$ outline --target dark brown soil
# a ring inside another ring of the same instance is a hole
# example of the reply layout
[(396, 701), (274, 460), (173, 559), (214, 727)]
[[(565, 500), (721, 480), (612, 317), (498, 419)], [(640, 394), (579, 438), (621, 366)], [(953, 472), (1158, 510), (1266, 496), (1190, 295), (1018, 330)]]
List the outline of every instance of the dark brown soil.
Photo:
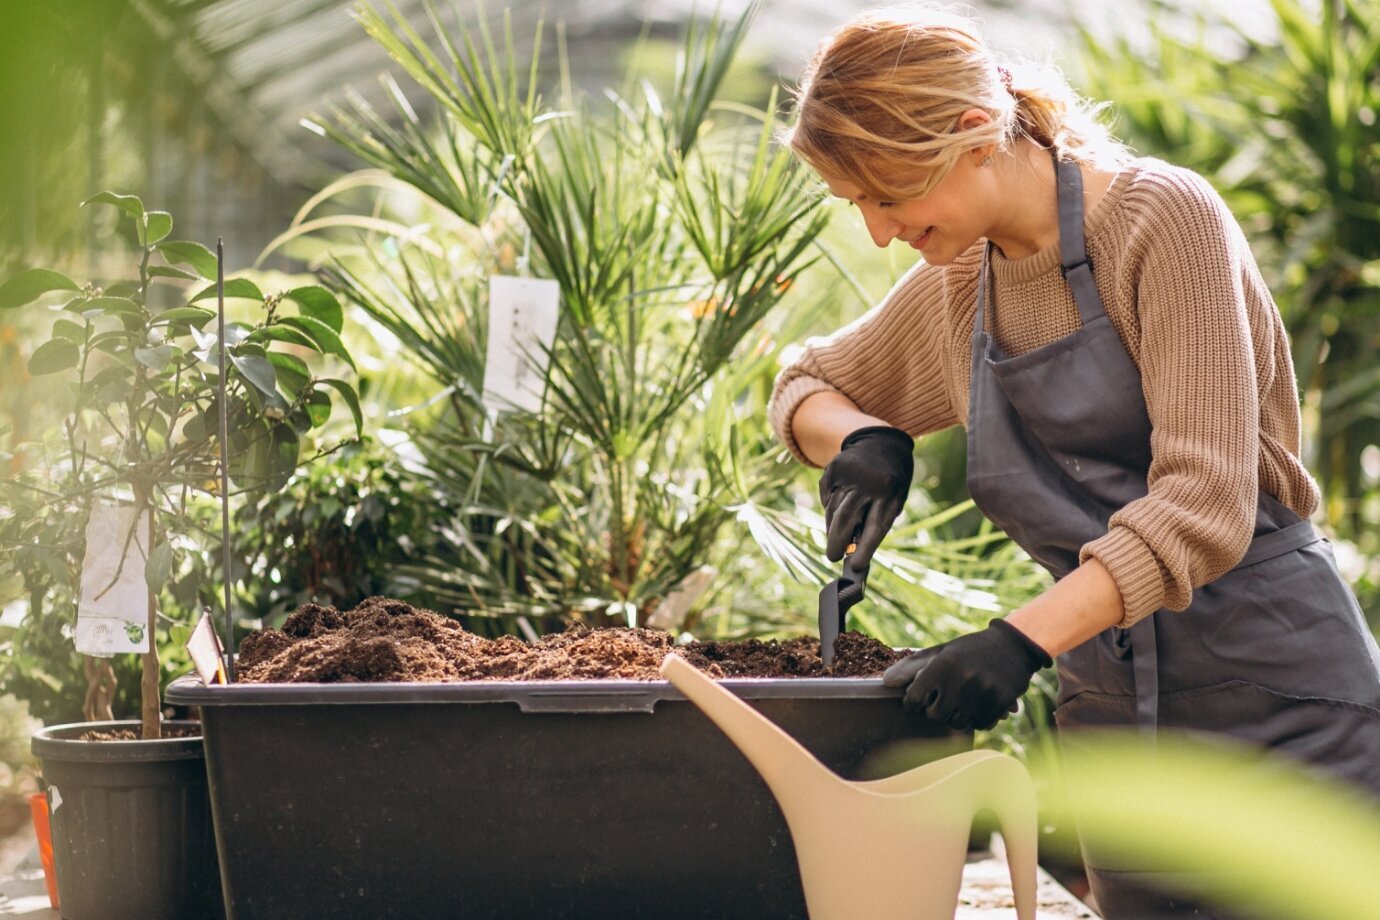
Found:
[(278, 629), (255, 630), (242, 641), (237, 662), (237, 679), (246, 682), (348, 682), (601, 679), (659, 680), (662, 659), (673, 650), (713, 677), (874, 677), (904, 655), (858, 633), (847, 633), (838, 638), (834, 665), (826, 670), (819, 656), (819, 639), (803, 637), (779, 641), (698, 642), (677, 646), (667, 632), (646, 629), (569, 627), (565, 632), (543, 636), (533, 644), (511, 636), (490, 640), (465, 631), (458, 622), (396, 600), (374, 596), (350, 611), (305, 604)]
[[(78, 740), (85, 741), (125, 741), (142, 740), (142, 736), (138, 729), (119, 729), (113, 730), (87, 731), (79, 736)], [(164, 727), (161, 734), (162, 738), (193, 738), (202, 736), (199, 728), (172, 727)]]

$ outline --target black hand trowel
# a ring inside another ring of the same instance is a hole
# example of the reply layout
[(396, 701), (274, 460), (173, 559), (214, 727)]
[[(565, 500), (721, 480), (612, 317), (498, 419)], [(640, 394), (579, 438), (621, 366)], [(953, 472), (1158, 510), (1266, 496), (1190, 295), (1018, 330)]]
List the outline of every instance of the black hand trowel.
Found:
[(843, 572), (841, 577), (826, 584), (819, 595), (819, 607), (818, 620), (822, 661), (826, 668), (833, 665), (835, 640), (846, 628), (847, 611), (864, 598), (868, 565), (856, 569), (852, 564), (854, 545), (850, 545), (843, 559)]

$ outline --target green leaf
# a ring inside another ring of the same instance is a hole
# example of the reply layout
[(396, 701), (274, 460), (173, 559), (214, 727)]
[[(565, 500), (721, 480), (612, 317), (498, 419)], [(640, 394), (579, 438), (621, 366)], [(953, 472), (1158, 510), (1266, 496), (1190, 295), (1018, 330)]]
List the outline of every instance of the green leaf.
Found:
[(141, 199), (136, 196), (119, 194), (107, 191), (98, 194), (82, 202), (83, 207), (90, 204), (97, 203), (107, 204), (117, 208), (130, 215), (135, 221), (140, 230), (141, 244), (144, 234), (143, 226), (144, 212), (144, 207)]
[(182, 280), (199, 280), (199, 276), (181, 269), (164, 266), (152, 266), (146, 271), (150, 277), (163, 277), (174, 278)]
[(307, 316), (284, 317), (280, 322), (300, 329), (317, 344), (322, 352), (339, 356), (354, 370), (355, 365), (338, 334), (330, 326), (318, 319)]
[(66, 305), (65, 309), (75, 310), (88, 317), (105, 314), (124, 315), (139, 317), (143, 316), (143, 308), (133, 300), (124, 297), (102, 296), (83, 301), (78, 299)]
[(53, 337), (65, 339), (79, 345), (85, 344), (89, 331), (87, 326), (65, 319), (59, 319), (54, 322), (52, 330)]
[(329, 419), (332, 409), (332, 402), (328, 393), (315, 389), (306, 400), (306, 409), (311, 421), (311, 427), (316, 428), (325, 424)]
[(174, 308), (161, 312), (154, 316), (150, 325), (156, 325), (176, 323), (183, 323), (198, 328), (216, 316), (214, 312), (202, 308), (186, 306)]
[(129, 365), (113, 365), (102, 370), (87, 382), (89, 387), (99, 387), (107, 385), (113, 382), (128, 382), (131, 372)]
[(111, 352), (125, 345), (144, 341), (146, 336), (123, 329), (119, 329), (96, 334), (90, 340), (90, 347), (100, 349)]
[(241, 430), (231, 437), (233, 449), (230, 455), (230, 472), (236, 483), (252, 492), (278, 488), (285, 483), (295, 469), (300, 452), (300, 438), (289, 424), (259, 424)]
[(145, 581), (151, 591), (157, 593), (167, 584), (171, 575), (173, 560), (173, 549), (169, 541), (165, 540), (157, 545), (149, 556), (145, 568)]
[(146, 213), (144, 217), (145, 233), (145, 245), (158, 243), (165, 238), (171, 232), (173, 225), (173, 217), (166, 211), (151, 211)]
[[(224, 293), (226, 298), (239, 298), (263, 301), (264, 296), (257, 286), (248, 279), (239, 278), (226, 280), (224, 286)], [(191, 303), (217, 296), (216, 285), (212, 284), (191, 298)]]
[(80, 351), (77, 345), (64, 338), (54, 338), (42, 344), (35, 350), (28, 363), (29, 374), (37, 376), (59, 372), (75, 366), (80, 359)]
[(363, 420), (358, 395), (350, 384), (342, 380), (331, 378), (322, 378), (315, 381), (318, 385), (331, 387), (344, 399), (350, 410), (355, 423), (357, 436), (363, 437)]
[(251, 354), (243, 355), (227, 350), (227, 355), (241, 375), (245, 379), (266, 396), (281, 399), (277, 391), (276, 378), (273, 364), (264, 356)]
[(300, 437), (290, 425), (281, 424), (273, 426), (267, 457), (267, 475), (269, 480), (267, 484), (269, 488), (279, 488), (285, 484), (297, 467), (301, 446)]
[(157, 347), (135, 347), (134, 353), (135, 360), (140, 364), (154, 371), (161, 371), (171, 362), (182, 354), (182, 350), (173, 344), (165, 344)]
[(101, 407), (126, 400), (132, 390), (132, 385), (128, 379), (113, 379), (101, 386), (94, 389), (89, 401), (92, 407)]
[(217, 262), (215, 254), (202, 244), (188, 241), (171, 241), (159, 243), (155, 248), (171, 263), (191, 265), (194, 271), (203, 278), (214, 281), (217, 276)]
[(0, 309), (14, 308), (31, 302), (48, 292), (56, 290), (77, 291), (81, 288), (63, 274), (45, 269), (37, 268), (25, 271), (7, 280), (0, 288)]
[(323, 287), (317, 286), (300, 287), (282, 295), (298, 304), (301, 315), (314, 318), (324, 323), (337, 333), (343, 331), (343, 310), (337, 299)]
[(249, 335), (248, 340), (252, 342), (273, 341), (282, 341), (319, 351), (318, 345), (301, 331), (275, 323), (274, 324), (256, 329)]
[(295, 399), (311, 380), (310, 370), (304, 361), (294, 355), (278, 352), (271, 352), (266, 356), (276, 370), (277, 383), (284, 393)]

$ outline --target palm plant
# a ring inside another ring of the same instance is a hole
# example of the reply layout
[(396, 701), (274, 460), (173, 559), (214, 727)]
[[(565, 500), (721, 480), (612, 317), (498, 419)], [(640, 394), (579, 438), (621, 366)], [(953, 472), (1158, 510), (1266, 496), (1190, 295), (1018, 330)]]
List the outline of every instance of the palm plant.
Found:
[[(393, 250), (335, 258), (328, 276), (440, 386), (444, 407), (418, 427), (427, 473), (461, 511), (450, 532), (459, 558), (421, 558), (406, 569), (430, 594), (472, 613), (637, 618), (707, 559), (737, 504), (782, 470), (747, 463), (733, 476), (708, 475), (768, 449), (760, 426), (739, 444), (734, 400), (745, 380), (763, 375), (767, 356), (753, 353), (764, 318), (814, 256), (809, 246), (824, 224), (817, 197), (801, 180), (787, 153), (771, 145), (772, 117), (760, 112), (756, 124), (712, 107), (750, 18), (689, 28), (674, 91), (664, 101), (649, 86), (635, 99), (613, 94), (606, 109), (564, 91), (560, 111), (547, 108), (539, 96), (539, 51), (519, 79), (510, 29), (501, 52), (486, 27), (450, 34), (432, 8), (434, 49), (392, 8), (360, 7), (360, 22), (438, 104), (442, 116), (424, 123), (395, 84), (390, 86), (398, 110), (387, 120), (358, 99), (321, 120), (320, 129), (392, 177), (422, 193), (438, 220), (423, 240), (400, 235)], [(489, 273), (516, 270), (518, 264), (560, 285), (562, 312), (557, 338), (546, 356), (545, 394), (541, 411), (492, 414), (483, 403)]]
[[(456, 514), (445, 535), (396, 572), (425, 595), (493, 626), (645, 620), (670, 594), (717, 569), (720, 577), (675, 626), (725, 637), (811, 632), (819, 584), (837, 574), (823, 561), (819, 516), (796, 498), (814, 494), (813, 475), (784, 454), (766, 426), (766, 405), (782, 347), (819, 330), (819, 317), (841, 313), (840, 265), (820, 243), (828, 210), (783, 150), (773, 145), (775, 99), (760, 110), (721, 101), (725, 78), (752, 16), (687, 27), (673, 84), (665, 93), (630, 75), (628, 92), (606, 92), (606, 106), (576, 97), (564, 80), (554, 108), (538, 97), (540, 54), (519, 68), (508, 29), (501, 49), (484, 26), (450, 35), (433, 10), (431, 45), (393, 9), (364, 6), (358, 17), (441, 113), (424, 120), (397, 84), (385, 78), (395, 108), (386, 117), (358, 97), (313, 124), (374, 167), (343, 178), (313, 199), (274, 246), (312, 244), (330, 279), (376, 330), (433, 382), (433, 395), (408, 416), (420, 460), (413, 468)], [(929, 508), (894, 538), (875, 582), (876, 605), (856, 623), (888, 641), (909, 644), (962, 631), (965, 612), (1003, 607), (1031, 592), (1029, 562), (990, 532), (965, 542), (940, 535), (952, 511)], [(539, 411), (492, 414), (484, 406), (489, 274), (527, 271), (559, 282), (562, 312)], [(351, 213), (320, 217), (317, 209), (365, 190), (378, 193)]]

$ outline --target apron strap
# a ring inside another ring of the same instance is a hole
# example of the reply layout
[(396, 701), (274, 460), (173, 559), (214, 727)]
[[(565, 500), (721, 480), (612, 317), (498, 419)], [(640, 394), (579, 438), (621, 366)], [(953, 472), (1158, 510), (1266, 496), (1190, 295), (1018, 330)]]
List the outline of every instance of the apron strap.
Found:
[(1056, 172), (1058, 200), (1059, 237), (1062, 274), (1071, 289), (1084, 326), (1105, 313), (1105, 309), (1093, 278), (1092, 265), (1087, 253), (1084, 231), (1083, 185), (1080, 168), (1076, 162), (1060, 160), (1057, 150), (1051, 150)]
[[(1082, 176), (1077, 162), (1060, 160), (1057, 150), (1050, 150), (1056, 173), (1061, 271), (1072, 292), (1084, 327), (1105, 314), (1105, 307), (1093, 278), (1091, 261), (1087, 253), (1083, 223), (1084, 217)], [(977, 303), (974, 327), (974, 337), (985, 331), (985, 314), (992, 295), (991, 256), (992, 243), (988, 239), (984, 245), (978, 280)]]
[(988, 239), (984, 244), (980, 269), (978, 278), (977, 307), (975, 316), (974, 339), (985, 331), (984, 318), (986, 305), (990, 296), (989, 281), (991, 270), (990, 256), (993, 244)]
[(1241, 568), (1276, 557), (1303, 547), (1321, 539), (1308, 520), (1302, 520), (1276, 531), (1259, 536), (1252, 541), (1242, 559), (1234, 568)]
[(1157, 730), (1159, 689), (1157, 643), (1155, 625), (1156, 615), (1152, 614), (1135, 624), (1128, 630), (1133, 656), (1132, 660), (1136, 697), (1137, 725), (1140, 731), (1153, 739)]

